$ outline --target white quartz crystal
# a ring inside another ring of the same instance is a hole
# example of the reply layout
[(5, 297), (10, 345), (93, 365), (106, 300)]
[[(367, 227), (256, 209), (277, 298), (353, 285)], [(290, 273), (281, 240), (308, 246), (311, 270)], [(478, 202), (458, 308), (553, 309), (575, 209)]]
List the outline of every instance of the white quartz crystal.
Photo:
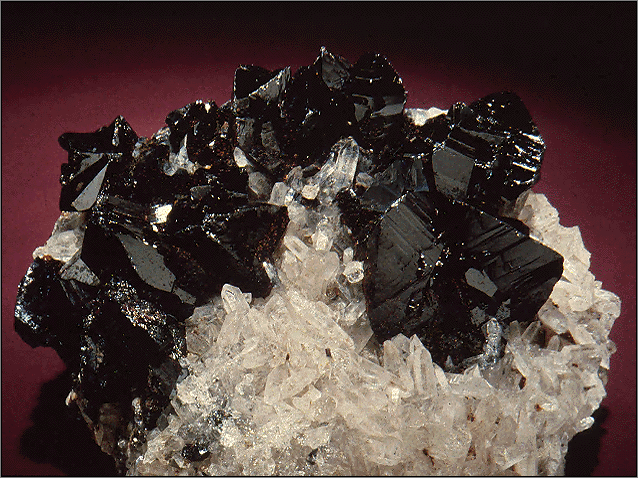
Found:
[(80, 250), (84, 236), (85, 222), (85, 218), (86, 214), (81, 212), (62, 212), (55, 224), (51, 235), (44, 245), (39, 247), (34, 250), (32, 255), (34, 259), (49, 256), (56, 260), (66, 263), (72, 259)]
[(308, 199), (313, 199), (318, 198), (322, 203), (331, 202), (338, 191), (351, 186), (355, 177), (357, 167), (361, 154), (359, 146), (352, 137), (348, 137), (339, 141), (335, 146), (331, 154), (318, 173), (316, 173), (302, 189), (302, 195)]
[(448, 110), (442, 110), (433, 106), (428, 109), (416, 108), (409, 108), (405, 110), (407, 117), (417, 126), (421, 126), (425, 124), (429, 119), (433, 118), (442, 114), (446, 114)]
[(60, 277), (66, 280), (73, 279), (91, 285), (99, 285), (99, 280), (80, 258), (80, 252), (85, 230), (87, 214), (83, 212), (71, 212), (63, 211), (57, 220), (50, 237), (44, 245), (35, 249), (33, 253), (33, 259), (49, 257), (61, 262)]
[(163, 172), (169, 176), (173, 176), (178, 170), (183, 169), (189, 174), (193, 174), (198, 169), (198, 165), (190, 161), (187, 151), (187, 136), (184, 136), (184, 138), (180, 144), (180, 147), (177, 153), (171, 150), (169, 154), (169, 159), (164, 163)]

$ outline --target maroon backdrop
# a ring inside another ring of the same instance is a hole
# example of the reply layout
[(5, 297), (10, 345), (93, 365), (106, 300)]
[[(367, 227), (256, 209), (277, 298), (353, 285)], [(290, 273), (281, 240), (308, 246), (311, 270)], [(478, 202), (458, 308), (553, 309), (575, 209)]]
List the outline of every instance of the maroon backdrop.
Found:
[[(74, 468), (46, 448), (65, 445), (68, 433), (53, 419), (34, 412), (35, 406), (55, 408), (68, 390), (58, 377), (65, 367), (53, 349), (30, 349), (13, 330), (13, 312), (18, 284), (31, 262), (31, 252), (46, 241), (58, 215), (59, 170), (67, 155), (57, 144), (58, 135), (68, 131), (92, 132), (122, 114), (139, 136), (149, 136), (162, 127), (166, 113), (198, 99), (211, 99), (221, 104), (231, 97), (234, 70), (238, 64), (258, 64), (271, 69), (289, 65), (295, 68), (313, 62), (322, 46), (353, 61), (368, 50), (384, 52), (402, 77), (408, 93), (408, 107), (448, 107), (456, 101), (470, 102), (492, 92), (510, 88), (519, 94), (528, 107), (547, 145), (541, 181), (533, 190), (544, 193), (559, 211), (563, 226), (579, 225), (585, 245), (592, 252), (591, 269), (604, 288), (620, 295), (623, 310), (610, 335), (619, 349), (613, 357), (601, 423), (572, 461), (587, 473), (600, 440), (596, 475), (636, 475), (636, 4), (354, 4), (159, 4), (25, 4), (3, 2), (2, 13), (2, 474), (34, 475), (90, 472), (97, 463), (86, 451), (87, 468)], [(45, 383), (57, 384), (62, 398), (53, 398)]]

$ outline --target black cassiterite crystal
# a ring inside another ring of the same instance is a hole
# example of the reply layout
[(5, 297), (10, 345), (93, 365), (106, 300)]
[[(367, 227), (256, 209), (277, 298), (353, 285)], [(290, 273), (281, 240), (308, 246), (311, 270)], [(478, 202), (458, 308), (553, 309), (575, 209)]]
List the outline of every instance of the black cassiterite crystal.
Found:
[[(293, 75), (292, 79), (283, 96), (281, 107), (283, 120), (281, 128), (282, 134), (282, 145), (286, 152), (299, 158), (299, 163), (303, 166), (307, 165), (307, 159), (319, 159), (314, 154), (320, 155), (343, 136), (348, 136), (353, 127), (355, 120), (355, 112), (352, 98), (344, 93), (341, 88), (330, 88), (323, 79), (321, 62), (320, 58), (312, 66), (303, 67)], [(309, 96), (306, 92), (313, 92)]]
[(402, 120), (402, 115), (406, 100), (406, 93), (399, 76), (385, 57), (376, 53), (369, 53), (362, 56), (352, 68), (349, 81), (345, 88), (346, 92), (353, 99), (355, 118), (360, 124), (362, 146), (367, 148), (382, 149), (393, 139), (392, 135), (399, 131)]
[(365, 54), (355, 65), (323, 48), (313, 65), (302, 67), (292, 76), (289, 67), (273, 73), (256, 66), (240, 66), (235, 75), (233, 108), (235, 112), (238, 144), (246, 153), (247, 157), (265, 169), (280, 181), (293, 166), (308, 166), (315, 162), (321, 162), (334, 144), (341, 138), (351, 136), (363, 147), (384, 152), (388, 144), (398, 140), (403, 120), (402, 114), (406, 99), (406, 93), (401, 80), (386, 58), (376, 53)]
[(282, 153), (280, 143), (284, 139), (276, 137), (275, 128), (281, 128), (282, 118), (280, 107), (284, 92), (291, 79), (290, 67), (272, 72), (256, 66), (249, 66), (240, 66), (236, 71), (235, 76), (233, 98), (233, 111), (235, 115), (235, 125), (237, 146), (243, 150), (248, 158), (267, 173), (279, 176), (285, 174), (292, 165)]
[(499, 208), (514, 200), (522, 193), (538, 181), (545, 146), (529, 113), (519, 98), (509, 91), (486, 96), (467, 107), (457, 106), (456, 114), (450, 116), (450, 130), (444, 141), (435, 145), (432, 157), (432, 165), (436, 188), (441, 192), (452, 198), (467, 201), (497, 213)]
[[(374, 52), (363, 55), (354, 65), (323, 48), (315, 62), (292, 74), (289, 67), (271, 71), (254, 65), (240, 66), (235, 73), (233, 99), (222, 106), (199, 100), (167, 114), (166, 125), (150, 138), (139, 138), (122, 117), (92, 133), (64, 133), (58, 142), (70, 154), (61, 171), (61, 226), (56, 225), (53, 237), (71, 229), (80, 242), (73, 256), (62, 258), (40, 253), (20, 284), (16, 307), (16, 330), (29, 345), (53, 346), (75, 375), (74, 398), (105, 450), (117, 457), (123, 470), (126, 451), (116, 446), (124, 437), (129, 446), (138, 446), (144, 431), (155, 426), (180, 373), (179, 359), (185, 352), (185, 321), (196, 306), (212, 300), (228, 282), (258, 296), (266, 296), (272, 288), (266, 268), (288, 225), (287, 208), (266, 203), (274, 183), (289, 177), (316, 179), (320, 192), (301, 201), (309, 207), (324, 207), (335, 199), (355, 242), (357, 256), (365, 262), (364, 287), (369, 321), (380, 342), (400, 333), (419, 336), (437, 363), (458, 368), (483, 351), (487, 338), (480, 328), (493, 319), (501, 324), (532, 319), (562, 274), (562, 256), (529, 237), (525, 225), (503, 215), (538, 179), (545, 146), (527, 109), (515, 94), (506, 92), (491, 94), (468, 105), (457, 103), (446, 112), (417, 125), (405, 112), (406, 92), (399, 76), (385, 57)], [(208, 447), (197, 443), (184, 446), (183, 457), (195, 463), (208, 457)], [(329, 169), (344, 169), (331, 178)]]
[(562, 256), (531, 238), (510, 224), (464, 203), (448, 199), (437, 193), (407, 192), (386, 211), (364, 243), (367, 263), (364, 286), (368, 302), (368, 312), (372, 327), (381, 341), (400, 333), (410, 336), (416, 333), (430, 351), (434, 360), (442, 365), (449, 356), (456, 365), (467, 358), (481, 353), (484, 341), (480, 329), (490, 317), (496, 317), (504, 323), (514, 320), (525, 321), (531, 319), (546, 300), (562, 273)]
[(504, 92), (487, 96), (469, 105), (457, 103), (445, 114), (434, 117), (421, 126), (403, 125), (402, 142), (393, 149), (401, 158), (390, 162), (383, 170), (382, 162), (370, 169), (374, 179), (370, 187), (340, 192), (337, 197), (345, 220), (358, 244), (358, 256), (366, 261), (364, 284), (369, 318), (378, 340), (384, 341), (401, 332), (409, 336), (416, 333), (440, 365), (445, 365), (449, 356), (457, 367), (466, 359), (481, 353), (485, 338), (480, 329), (493, 316), (503, 325), (513, 320), (529, 321), (549, 296), (562, 271), (562, 256), (529, 237), (527, 227), (518, 221), (499, 216), (526, 190), (538, 180), (544, 144), (527, 110), (515, 94)]
[(69, 152), (68, 163), (62, 165), (60, 180), (62, 187), (60, 199), (60, 210), (65, 211), (82, 211), (87, 210), (93, 205), (102, 186), (109, 164), (122, 160), (123, 156), (132, 153), (138, 137), (123, 117), (119, 116), (108, 126), (103, 127), (92, 133), (66, 133), (60, 136), (58, 141), (62, 148)]
[(83, 299), (93, 294), (83, 290), (90, 287), (76, 281), (64, 281), (60, 277), (61, 262), (48, 257), (35, 259), (27, 271), (19, 286), (19, 292), (16, 303), (15, 312), (16, 317), (15, 328), (25, 342), (32, 346), (49, 346), (54, 348), (66, 363), (77, 364), (79, 343), (82, 332), (81, 324), (86, 312), (83, 308)]

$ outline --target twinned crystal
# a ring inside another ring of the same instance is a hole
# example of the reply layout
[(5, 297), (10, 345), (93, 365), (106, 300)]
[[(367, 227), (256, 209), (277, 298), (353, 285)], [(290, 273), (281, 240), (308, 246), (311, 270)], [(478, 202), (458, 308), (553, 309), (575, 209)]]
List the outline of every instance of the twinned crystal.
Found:
[(369, 52), (353, 64), (323, 48), (315, 62), (293, 73), (289, 67), (271, 71), (249, 64), (236, 69), (232, 99), (223, 105), (200, 100), (168, 114), (165, 126), (150, 138), (139, 138), (122, 117), (93, 133), (65, 133), (58, 142), (70, 155), (62, 170), (61, 214), (47, 243), (34, 251), (34, 261), (20, 285), (16, 306), (16, 329), (28, 344), (54, 347), (76, 379), (66, 402), (75, 403), (104, 451), (115, 457), (120, 471), (132, 474), (560, 474), (569, 438), (592, 425), (591, 415), (601, 402), (613, 344), (608, 337), (620, 304), (589, 272), (589, 257), (577, 228), (563, 228), (545, 197), (528, 191), (539, 177), (545, 145), (522, 100), (510, 92), (493, 93), (467, 105), (459, 102), (448, 109), (405, 110), (406, 92), (399, 76), (384, 56)]
[(435, 194), (408, 192), (393, 204), (382, 217), (377, 228), (367, 239), (365, 256), (369, 265), (364, 285), (368, 301), (368, 312), (372, 327), (382, 341), (401, 333), (410, 336), (416, 333), (431, 352), (436, 362), (443, 365), (450, 357), (455, 364), (481, 353), (485, 339), (479, 331), (492, 317), (502, 324), (517, 320), (521, 322), (531, 320), (549, 296), (562, 271), (562, 257), (506, 222), (461, 202), (452, 202)]

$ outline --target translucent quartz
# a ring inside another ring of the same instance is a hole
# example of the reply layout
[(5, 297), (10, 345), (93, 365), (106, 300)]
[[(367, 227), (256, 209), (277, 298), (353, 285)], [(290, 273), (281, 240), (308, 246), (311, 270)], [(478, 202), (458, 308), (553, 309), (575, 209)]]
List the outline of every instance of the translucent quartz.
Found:
[[(306, 236), (316, 233), (316, 225), (303, 232), (291, 223), (283, 242), (279, 268), (282, 281), (265, 300), (251, 302), (236, 288), (224, 285), (223, 305), (198, 309), (197, 329), (188, 329), (189, 355), (184, 363), (190, 374), (178, 387), (167, 428), (150, 432), (147, 451), (130, 465), (130, 474), (195, 473), (219, 474), (248, 473), (297, 474), (515, 474), (562, 473), (569, 438), (594, 424), (591, 415), (605, 395), (600, 371), (608, 368), (613, 346), (607, 335), (620, 311), (617, 296), (601, 289), (600, 283), (574, 277), (575, 294), (594, 297), (591, 307), (582, 312), (557, 290), (530, 324), (513, 323), (502, 333), (507, 339), (503, 357), (491, 365), (476, 364), (461, 373), (446, 373), (436, 364), (418, 338), (399, 335), (378, 346), (372, 336), (358, 283), (344, 282), (354, 300), (341, 295), (330, 299), (329, 289), (339, 284), (338, 273), (359, 267), (350, 246), (328, 261), (328, 252)], [(580, 235), (563, 228), (544, 196), (530, 193), (520, 214), (532, 225), (531, 233), (547, 245), (577, 251), (566, 255), (566, 270), (587, 266), (588, 256), (582, 252)], [(169, 442), (176, 439), (183, 445), (186, 429), (196, 429), (199, 438), (216, 444), (210, 457), (200, 462), (177, 461), (181, 448)], [(223, 422), (220, 436), (205, 418), (222, 410), (230, 417)], [(486, 348), (496, 347), (501, 331), (488, 321)], [(207, 329), (208, 344), (192, 339), (193, 330)], [(329, 231), (325, 220), (323, 233), (337, 238), (338, 230)], [(215, 389), (216, 401), (206, 390)]]

